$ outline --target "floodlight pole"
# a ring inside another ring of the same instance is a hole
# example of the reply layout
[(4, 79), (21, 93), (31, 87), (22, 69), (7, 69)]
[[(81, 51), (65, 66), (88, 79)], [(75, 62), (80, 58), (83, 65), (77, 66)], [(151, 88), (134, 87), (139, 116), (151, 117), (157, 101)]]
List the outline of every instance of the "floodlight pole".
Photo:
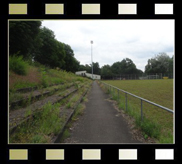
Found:
[(93, 41), (91, 41), (91, 56), (92, 68), (92, 81), (93, 79), (93, 62), (92, 51), (92, 47)]

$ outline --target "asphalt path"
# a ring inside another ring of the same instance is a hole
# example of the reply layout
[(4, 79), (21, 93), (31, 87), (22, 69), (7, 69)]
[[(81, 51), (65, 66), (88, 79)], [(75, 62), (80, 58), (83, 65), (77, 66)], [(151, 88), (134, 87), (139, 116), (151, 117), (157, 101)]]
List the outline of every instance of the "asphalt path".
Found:
[(101, 89), (99, 85), (94, 81), (90, 92), (88, 96), (88, 102), (85, 104), (86, 106), (84, 113), (75, 124), (74, 126), (69, 129), (71, 129), (70, 136), (65, 142), (68, 143), (139, 143), (139, 141), (134, 140), (132, 136), (132, 134), (128, 125), (126, 121), (123, 117), (114, 107), (112, 102), (107, 100), (109, 100), (109, 95), (104, 93)]

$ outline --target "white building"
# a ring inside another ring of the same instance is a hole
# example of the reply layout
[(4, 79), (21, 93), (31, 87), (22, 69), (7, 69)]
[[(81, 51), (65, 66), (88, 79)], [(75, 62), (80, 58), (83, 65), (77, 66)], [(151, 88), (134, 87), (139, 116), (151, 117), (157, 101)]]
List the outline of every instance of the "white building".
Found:
[[(85, 72), (87, 71), (78, 71), (74, 73), (77, 75), (83, 76), (87, 77), (92, 78), (92, 74), (90, 73)], [(93, 79), (97, 79), (100, 80), (101, 78), (101, 76), (96, 74), (93, 74)]]

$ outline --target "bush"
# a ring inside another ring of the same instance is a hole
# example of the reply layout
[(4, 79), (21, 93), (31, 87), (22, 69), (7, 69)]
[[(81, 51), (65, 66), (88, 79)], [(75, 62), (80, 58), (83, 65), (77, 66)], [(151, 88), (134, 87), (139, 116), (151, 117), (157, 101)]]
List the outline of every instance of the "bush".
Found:
[(23, 60), (23, 56), (19, 56), (13, 55), (15, 56), (10, 56), (9, 59), (9, 70), (15, 72), (16, 74), (23, 75), (27, 75), (28, 63)]

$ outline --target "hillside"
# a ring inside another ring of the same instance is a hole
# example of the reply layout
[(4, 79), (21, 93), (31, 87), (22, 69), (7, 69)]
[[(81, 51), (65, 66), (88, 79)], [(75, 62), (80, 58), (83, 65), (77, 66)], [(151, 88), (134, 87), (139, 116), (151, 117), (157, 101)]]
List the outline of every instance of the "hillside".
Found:
[(20, 75), (14, 72), (11, 66), (9, 73), (9, 143), (50, 143), (59, 142), (61, 136), (64, 130), (64, 128), (70, 118), (75, 112), (79, 106), (80, 102), (84, 100), (84, 97), (87, 93), (90, 87), (92, 81), (86, 78), (80, 77), (72, 73), (61, 70), (59, 68), (55, 69), (51, 69), (40, 64), (36, 63), (29, 64), (26, 62), (26, 75)]

